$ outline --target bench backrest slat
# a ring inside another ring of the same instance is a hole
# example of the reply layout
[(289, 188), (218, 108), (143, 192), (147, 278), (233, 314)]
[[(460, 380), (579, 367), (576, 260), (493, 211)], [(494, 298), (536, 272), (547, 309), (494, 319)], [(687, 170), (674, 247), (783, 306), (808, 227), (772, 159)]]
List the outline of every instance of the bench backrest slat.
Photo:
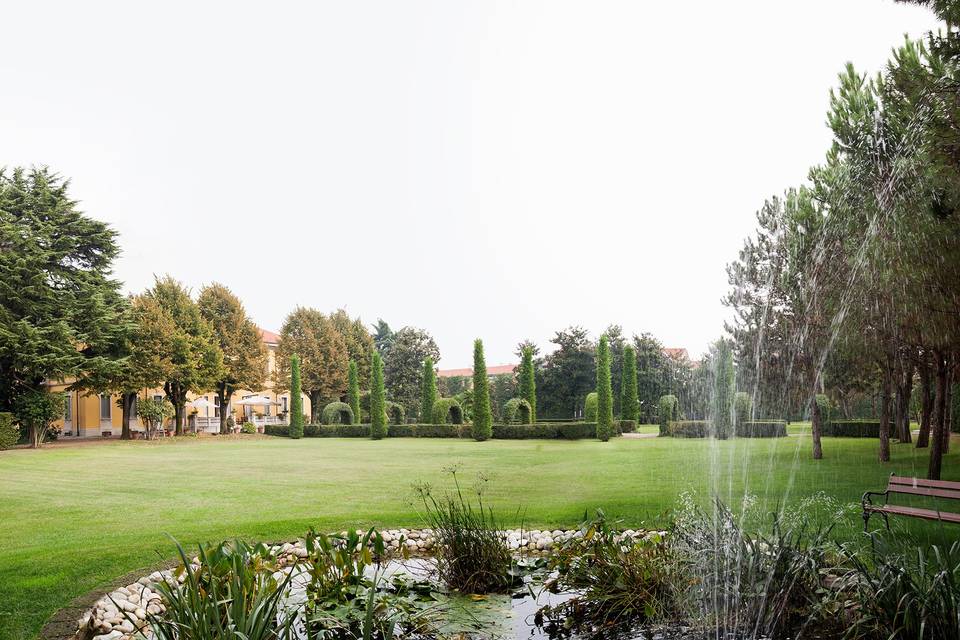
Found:
[(889, 493), (906, 494), (947, 499), (960, 500), (960, 489), (947, 489), (927, 487), (916, 487), (908, 485), (891, 483), (888, 487)]
[(906, 477), (891, 475), (889, 481), (891, 485), (907, 485), (915, 487), (951, 489), (960, 491), (960, 482), (940, 480), (931, 480), (920, 478)]

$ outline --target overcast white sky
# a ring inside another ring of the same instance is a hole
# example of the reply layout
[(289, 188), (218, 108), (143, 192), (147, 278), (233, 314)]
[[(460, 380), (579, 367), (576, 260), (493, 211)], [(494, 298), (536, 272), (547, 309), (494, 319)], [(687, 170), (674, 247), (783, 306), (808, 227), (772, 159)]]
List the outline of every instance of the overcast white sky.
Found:
[(596, 334), (612, 321), (698, 354), (722, 331), (725, 266), (736, 254), (763, 199), (803, 180), (810, 165), (821, 161), (830, 139), (824, 123), (829, 89), (847, 60), (875, 73), (906, 33), (918, 37), (937, 23), (928, 11), (886, 0), (831, 0), (727, 2), (381, 0), (377, 2), (242, 3), (22, 2), (4, 5), (0, 60), (0, 166), (45, 164), (69, 177), (85, 211), (117, 228), (124, 251), (115, 272), (136, 293), (167, 271), (194, 289), (219, 280), (241, 296), (255, 321), (276, 331), (295, 304), (331, 311), (341, 306), (370, 324), (381, 316), (395, 328), (410, 324), (430, 330), (442, 350), (441, 368), (469, 366), (473, 337), (485, 338), (488, 364), (511, 362), (516, 342), (530, 337), (545, 347), (554, 330), (579, 323)]

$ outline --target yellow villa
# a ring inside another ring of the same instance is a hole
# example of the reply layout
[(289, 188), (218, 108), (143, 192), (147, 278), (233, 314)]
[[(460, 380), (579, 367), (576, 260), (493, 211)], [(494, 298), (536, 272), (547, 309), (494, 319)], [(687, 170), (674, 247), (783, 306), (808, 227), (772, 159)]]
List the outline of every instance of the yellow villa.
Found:
[[(122, 429), (122, 414), (116, 394), (100, 394), (68, 390), (72, 379), (49, 384), (51, 390), (66, 393), (66, 407), (63, 419), (57, 423), (63, 438), (119, 437)], [(285, 424), (290, 404), (289, 392), (274, 393), (272, 375), (276, 366), (276, 353), (279, 341), (279, 335), (260, 328), (260, 334), (268, 352), (267, 368), (262, 389), (254, 390), (238, 390), (233, 396), (227, 410), (234, 418), (237, 427), (246, 422), (253, 422), (261, 432), (266, 424)], [(187, 432), (219, 433), (221, 408), (215, 392), (191, 394), (187, 407)], [(144, 389), (137, 397), (142, 398), (152, 397), (159, 399), (164, 397), (163, 389)], [(131, 422), (131, 431), (142, 432), (144, 428), (138, 417), (135, 406)], [(310, 415), (310, 399), (303, 394), (303, 409), (305, 414)]]

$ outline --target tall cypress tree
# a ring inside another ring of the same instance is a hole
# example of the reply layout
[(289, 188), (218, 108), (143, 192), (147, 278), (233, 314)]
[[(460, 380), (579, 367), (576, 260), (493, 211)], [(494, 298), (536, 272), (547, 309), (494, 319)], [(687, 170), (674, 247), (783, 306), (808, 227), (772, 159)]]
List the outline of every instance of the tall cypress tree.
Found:
[(597, 439), (606, 442), (613, 434), (613, 414), (610, 347), (606, 336), (601, 336), (597, 354), (597, 384), (598, 404), (597, 427)]
[(627, 344), (624, 348), (623, 355), (623, 362), (621, 400), (621, 418), (625, 420), (637, 421), (639, 412), (637, 368), (637, 360), (635, 351), (632, 345)]
[(519, 376), (519, 385), (520, 397), (524, 399), (529, 403), (531, 411), (531, 424), (536, 423), (536, 388), (535, 375), (533, 361), (533, 350), (531, 346), (525, 346), (523, 349), (523, 356)]
[(420, 422), (426, 424), (432, 422), (432, 415), (433, 407), (436, 401), (437, 393), (436, 376), (432, 357), (428, 356), (424, 359), (423, 366), (423, 371), (421, 383), (421, 395)]
[(302, 395), (299, 357), (295, 354), (291, 356), (291, 375), (290, 394), (291, 398), (290, 407), (289, 436), (292, 438), (302, 438), (304, 431), (302, 400)]
[(360, 395), (358, 375), (358, 367), (356, 361), (352, 360), (349, 362), (348, 377), (348, 401), (353, 413), (353, 424), (359, 424), (362, 420), (360, 402)]
[(492, 437), (492, 418), (489, 394), (487, 370), (485, 363), (482, 340), (478, 339), (474, 342), (473, 386), (472, 429), (472, 435), (476, 441), (483, 441)]
[(388, 431), (386, 411), (386, 404), (384, 384), (383, 365), (381, 357), (377, 351), (372, 352), (370, 409), (371, 415), (371, 439), (381, 439), (386, 437)]

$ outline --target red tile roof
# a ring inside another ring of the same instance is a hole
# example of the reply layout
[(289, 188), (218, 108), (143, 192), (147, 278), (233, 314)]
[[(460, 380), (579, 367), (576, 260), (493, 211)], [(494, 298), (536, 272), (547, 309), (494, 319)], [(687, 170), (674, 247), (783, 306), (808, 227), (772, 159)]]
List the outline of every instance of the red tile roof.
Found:
[(280, 339), (279, 335), (273, 332), (260, 328), (259, 327), (259, 332), (264, 343), (271, 344), (278, 344)]
[[(451, 377), (472, 376), (473, 372), (473, 368), (463, 368), (459, 369), (453, 369), (439, 370), (436, 374), (440, 377), (446, 378)], [(509, 374), (513, 372), (516, 365), (509, 364), (503, 365), (487, 366), (487, 375), (491, 375)]]
[(685, 348), (663, 348), (662, 351), (666, 356), (676, 359), (689, 360), (689, 354)]

